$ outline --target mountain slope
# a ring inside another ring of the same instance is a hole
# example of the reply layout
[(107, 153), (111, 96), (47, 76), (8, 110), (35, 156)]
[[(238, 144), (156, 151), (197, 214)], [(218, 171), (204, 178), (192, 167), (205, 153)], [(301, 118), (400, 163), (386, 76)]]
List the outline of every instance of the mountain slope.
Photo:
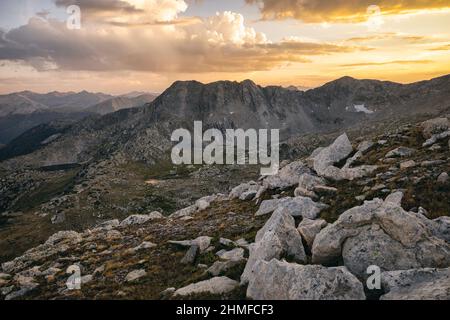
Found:
[(321, 87), (304, 92), (290, 90), (279, 87), (261, 87), (248, 80), (240, 83), (227, 81), (204, 84), (194, 81), (176, 82), (148, 106), (138, 109), (124, 110), (101, 117), (91, 117), (72, 126), (61, 138), (35, 153), (10, 161), (3, 165), (15, 167), (25, 163), (31, 166), (43, 166), (85, 162), (100, 158), (114, 158), (152, 163), (165, 154), (171, 145), (170, 137), (173, 130), (179, 128), (191, 128), (195, 120), (203, 121), (204, 128), (241, 128), (246, 129), (279, 128), (283, 140), (298, 134), (330, 131), (368, 122), (393, 117), (407, 117), (419, 113), (437, 113), (449, 109), (450, 75), (436, 79), (407, 85), (371, 80), (361, 80), (345, 77), (329, 83)]
[(133, 108), (142, 106), (147, 103), (149, 103), (156, 99), (156, 96), (149, 94), (144, 94), (136, 96), (121, 96), (112, 98), (90, 107), (84, 110), (91, 113), (103, 115), (125, 109)]

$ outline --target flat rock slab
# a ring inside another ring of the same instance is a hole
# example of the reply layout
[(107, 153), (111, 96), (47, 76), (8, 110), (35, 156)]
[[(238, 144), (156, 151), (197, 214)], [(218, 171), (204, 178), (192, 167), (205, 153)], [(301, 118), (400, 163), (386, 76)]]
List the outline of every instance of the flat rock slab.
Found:
[(232, 291), (239, 286), (238, 282), (228, 278), (229, 277), (216, 277), (211, 279), (191, 284), (185, 287), (179, 289), (175, 291), (174, 296), (178, 296), (185, 297), (196, 294), (203, 294), (220, 295), (228, 293)]
[(247, 297), (256, 300), (366, 300), (362, 283), (344, 267), (332, 268), (328, 268), (316, 265), (308, 265), (304, 266), (274, 259), (269, 262), (265, 261), (258, 261), (254, 269), (255, 275), (249, 283), (247, 291)]
[(381, 297), (381, 300), (450, 300), (450, 268), (444, 269), (436, 269), (429, 268), (425, 269), (420, 269), (399, 271), (387, 272), (382, 273), (382, 284), (383, 290), (387, 293)]

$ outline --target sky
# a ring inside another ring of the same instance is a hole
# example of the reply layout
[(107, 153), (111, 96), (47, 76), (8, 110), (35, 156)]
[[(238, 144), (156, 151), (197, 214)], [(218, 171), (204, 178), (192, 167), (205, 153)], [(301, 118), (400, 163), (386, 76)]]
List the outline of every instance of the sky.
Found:
[[(0, 0), (0, 93), (28, 90), (39, 92), (84, 90), (117, 94), (135, 91), (162, 92), (176, 80), (197, 80), (205, 83), (222, 80), (240, 81), (250, 79), (263, 86), (270, 85), (293, 86), (311, 88), (344, 76), (385, 80), (406, 83), (429, 79), (450, 73), (450, 0), (335, 0), (64, 0)], [(67, 9), (74, 5), (81, 10), (79, 18)]]

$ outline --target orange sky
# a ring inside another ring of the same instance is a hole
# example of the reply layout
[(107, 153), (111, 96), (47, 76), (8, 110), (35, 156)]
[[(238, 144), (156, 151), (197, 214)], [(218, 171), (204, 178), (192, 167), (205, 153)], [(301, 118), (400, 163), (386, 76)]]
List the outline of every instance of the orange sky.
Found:
[[(161, 92), (176, 80), (195, 80), (206, 82), (221, 80), (243, 80), (249, 78), (262, 85), (273, 85), (313, 87), (345, 75), (361, 78), (374, 78), (405, 83), (432, 78), (450, 73), (450, 1), (405, 0), (401, 1), (376, 1), (370, 6), (366, 0), (346, 1), (304, 0), (302, 6), (292, 5), (293, 1), (275, 0), (186, 1), (182, 0), (112, 0), (109, 7), (100, 6), (98, 0), (85, 1), (46, 0), (46, 6), (36, 7), (36, 2), (4, 0), (0, 6), (1, 15), (11, 13), (4, 25), (0, 25), (0, 93), (32, 89), (37, 92), (90, 90), (117, 94), (135, 90)], [(65, 6), (77, 2), (82, 12), (81, 30), (67, 30)]]

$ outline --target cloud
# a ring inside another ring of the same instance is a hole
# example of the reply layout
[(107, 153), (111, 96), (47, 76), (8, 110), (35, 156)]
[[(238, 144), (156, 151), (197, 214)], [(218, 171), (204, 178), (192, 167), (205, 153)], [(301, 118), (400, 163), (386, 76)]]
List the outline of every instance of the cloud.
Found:
[(430, 51), (449, 51), (450, 49), (450, 44), (447, 44), (443, 45), (435, 47), (428, 49)]
[(432, 1), (424, 0), (380, 0), (376, 1), (362, 0), (354, 0), (352, 1), (344, 0), (247, 0), (245, 1), (250, 4), (256, 4), (259, 6), (263, 20), (279, 20), (291, 18), (298, 19), (308, 23), (331, 22), (360, 22), (367, 21), (373, 13), (368, 9), (370, 5), (375, 5), (379, 6), (383, 15), (401, 14), (413, 12), (421, 10), (450, 8), (450, 4), (448, 0), (436, 0)]
[(410, 44), (421, 44), (439, 42), (443, 40), (435, 36), (413, 35), (409, 34), (405, 34), (393, 32), (385, 32), (387, 33), (370, 34), (372, 35), (357, 37), (353, 37), (345, 40), (345, 42), (361, 43), (393, 41), (397, 44), (401, 41), (402, 42)]
[(375, 66), (380, 66), (396, 64), (404, 65), (417, 64), (426, 64), (433, 63), (433, 61), (431, 60), (395, 60), (395, 61), (375, 62), (366, 62), (358, 63), (344, 64), (340, 66), (343, 67), (356, 67)]
[(88, 22), (108, 22), (114, 24), (139, 24), (159, 22), (166, 22), (171, 21), (177, 18), (179, 14), (185, 12), (188, 7), (187, 3), (183, 0), (139, 0), (135, 1), (115, 0), (54, 0), (56, 6), (65, 8), (71, 5), (79, 5), (83, 16)]
[(82, 30), (68, 30), (64, 22), (52, 19), (33, 18), (25, 25), (0, 34), (0, 60), (23, 61), (33, 66), (38, 70), (73, 70), (106, 72), (111, 71), (127, 71), (187, 73), (220, 72), (240, 72), (268, 70), (294, 62), (310, 62), (308, 56), (364, 50), (364, 47), (346, 46), (334, 44), (306, 42), (296, 38), (288, 38), (276, 43), (269, 42), (265, 35), (245, 25), (244, 17), (240, 14), (231, 12), (222, 12), (205, 19), (199, 19), (196, 23), (176, 24), (177, 18), (173, 24), (136, 25), (132, 27), (119, 25), (83, 25)]

